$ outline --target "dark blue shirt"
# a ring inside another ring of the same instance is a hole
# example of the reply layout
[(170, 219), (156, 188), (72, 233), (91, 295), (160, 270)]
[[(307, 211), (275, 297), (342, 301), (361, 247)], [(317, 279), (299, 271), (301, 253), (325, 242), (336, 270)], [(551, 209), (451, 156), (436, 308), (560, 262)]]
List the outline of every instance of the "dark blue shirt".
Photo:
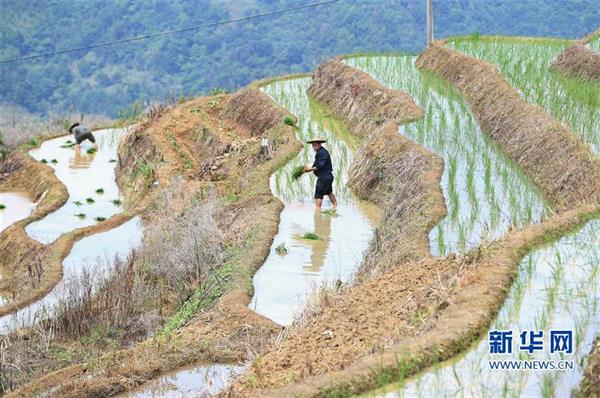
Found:
[(325, 148), (321, 146), (315, 155), (315, 160), (312, 166), (317, 169), (313, 172), (318, 178), (327, 176), (332, 175), (332, 171), (333, 171), (332, 167), (331, 158), (329, 152)]

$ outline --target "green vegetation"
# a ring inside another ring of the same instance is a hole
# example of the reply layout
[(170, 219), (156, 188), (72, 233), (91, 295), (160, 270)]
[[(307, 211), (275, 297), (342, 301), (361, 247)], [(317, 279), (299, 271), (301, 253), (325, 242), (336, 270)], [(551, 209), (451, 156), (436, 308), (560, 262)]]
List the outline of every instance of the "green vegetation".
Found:
[(118, 161), (115, 159), (111, 159), (110, 158), (109, 163), (114, 163)]
[(99, 217), (95, 217), (94, 220), (98, 222), (102, 222), (106, 220), (106, 217), (98, 216)]
[(41, 163), (46, 164), (49, 162), (47, 160), (43, 158), (43, 159), (40, 160)]
[(292, 179), (296, 180), (301, 177), (304, 173), (304, 166), (299, 165), (294, 167), (291, 173)]
[(86, 201), (88, 204), (92, 204), (96, 202), (95, 201), (93, 198), (89, 197), (87, 199), (86, 197)]
[(6, 209), (6, 206), (4, 204), (0, 203), (0, 210), (2, 210)]
[(40, 142), (39, 139), (35, 138), (30, 139), (27, 143), (28, 145), (33, 146), (38, 146)]
[(147, 187), (151, 186), (154, 180), (155, 164), (147, 161), (142, 163), (134, 170), (132, 174), (132, 178), (135, 179), (142, 178), (144, 181)]
[(361, 56), (348, 59), (347, 63), (363, 70), (387, 86), (409, 93), (425, 111), (425, 118), (405, 125), (401, 129), (406, 136), (420, 143), (443, 158), (445, 164), (442, 180), (442, 187), (449, 214), (429, 233), (431, 253), (435, 255), (446, 255), (453, 252), (464, 252), (507, 232), (511, 226), (524, 226), (541, 219), (549, 212), (544, 198), (527, 176), (501, 151), (497, 148), (481, 130), (472, 112), (459, 93), (450, 85), (438, 77), (419, 72), (414, 65), (415, 57), (407, 55), (392, 56)]
[(122, 203), (123, 202), (119, 199), (116, 199), (112, 200), (112, 203), (116, 206), (120, 206)]
[(296, 126), (296, 121), (293, 117), (289, 116), (285, 116), (283, 120), (284, 124), (294, 127)]
[(53, 164), (57, 164), (58, 162), (58, 160), (56, 159), (52, 159), (50, 162)]
[[(348, 1), (273, 17), (263, 18), (208, 31), (204, 30), (52, 57), (37, 61), (15, 63), (3, 68), (3, 77), (0, 81), (0, 100), (13, 102), (31, 111), (44, 113), (57, 109), (72, 109), (87, 113), (105, 113), (114, 116), (138, 99), (159, 99), (208, 93), (215, 87), (234, 89), (261, 77), (293, 72), (311, 71), (319, 60), (339, 54), (374, 51), (420, 51), (423, 47), (423, 8), (408, 2), (365, 0)], [(114, 2), (108, 7), (100, 0), (81, 2), (53, 2), (39, 8), (36, 3), (16, 0), (4, 0), (0, 15), (1, 59), (10, 58), (185, 27), (281, 9), (299, 5), (296, 0), (258, 1), (178, 0), (146, 3)], [(436, 36), (441, 37), (475, 31), (485, 34), (507, 32), (516, 35), (578, 37), (600, 26), (596, 1), (529, 0), (524, 2), (447, 0), (436, 4)], [(80, 21), (76, 30), (69, 29), (75, 17)], [(184, 87), (184, 92), (169, 92), (172, 87)], [(28, 82), (22, 86), (14, 82)]]
[(84, 219), (86, 218), (86, 214), (82, 213), (79, 213), (74, 215), (80, 219)]
[(76, 206), (80, 206), (84, 204), (80, 201), (75, 201), (73, 202)]
[(104, 190), (103, 188), (99, 188), (95, 190), (96, 194), (100, 194), (98, 195), (104, 194)]
[(63, 148), (70, 148), (76, 145), (76, 144), (72, 142), (70, 140), (64, 143), (64, 144), (59, 147)]
[(302, 236), (304, 239), (311, 240), (318, 240), (321, 238), (316, 234), (311, 232), (307, 232)]
[(97, 149), (94, 147), (90, 147), (92, 148), (88, 148), (86, 151), (87, 154), (93, 154), (97, 152)]

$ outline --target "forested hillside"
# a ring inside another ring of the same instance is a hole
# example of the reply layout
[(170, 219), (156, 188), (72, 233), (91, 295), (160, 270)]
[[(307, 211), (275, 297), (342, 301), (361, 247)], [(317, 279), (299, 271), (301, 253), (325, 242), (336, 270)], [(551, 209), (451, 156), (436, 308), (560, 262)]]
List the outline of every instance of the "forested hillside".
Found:
[[(234, 89), (254, 79), (285, 73), (309, 71), (323, 58), (336, 54), (371, 51), (418, 51), (424, 47), (425, 0), (345, 0), (334, 4), (287, 14), (126, 44), (58, 56), (34, 61), (0, 65), (0, 100), (38, 113), (76, 111), (117, 115), (119, 110), (137, 100), (148, 101), (171, 95), (194, 95), (219, 87)], [(127, 1), (123, 0), (55, 1), (0, 0), (0, 59), (15, 57), (212, 22), (310, 3), (310, 0), (179, 0)], [(525, 0), (518, 3), (500, 0), (435, 0), (436, 36), (471, 33), (578, 37), (600, 25), (599, 1)]]

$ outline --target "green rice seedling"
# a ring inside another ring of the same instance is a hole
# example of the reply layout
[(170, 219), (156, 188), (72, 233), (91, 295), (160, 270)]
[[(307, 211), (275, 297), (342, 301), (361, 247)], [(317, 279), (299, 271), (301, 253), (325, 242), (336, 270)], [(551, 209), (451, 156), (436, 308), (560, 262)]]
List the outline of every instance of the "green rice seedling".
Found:
[(109, 163), (114, 163), (118, 161), (115, 159), (111, 159), (110, 158)]
[(98, 193), (99, 195), (104, 194), (104, 190), (103, 188), (99, 188), (95, 191), (97, 195)]
[(44, 158), (40, 160), (41, 163), (46, 164), (49, 162)]
[(84, 219), (86, 218), (86, 214), (82, 213), (79, 213), (74, 215), (80, 219)]
[(122, 203), (123, 202), (119, 199), (116, 199), (112, 200), (113, 205), (118, 206), (120, 206)]
[(65, 142), (64, 144), (59, 147), (63, 148), (70, 148), (76, 145), (76, 144), (69, 140), (70, 141)]
[(327, 210), (323, 210), (322, 213), (328, 215), (332, 215), (336, 214), (336, 210), (334, 209), (325, 209)]
[(304, 166), (295, 166), (292, 170), (291, 175), (293, 180), (296, 180), (300, 178), (304, 173)]
[(87, 199), (86, 197), (86, 201), (88, 204), (92, 204), (96, 202), (95, 201), (93, 198), (89, 197)]
[(57, 164), (58, 162), (58, 160), (56, 159), (52, 159), (50, 162), (53, 164)]
[(80, 201), (75, 201), (73, 202), (76, 206), (80, 206), (84, 204)]
[(97, 152), (97, 149), (94, 147), (90, 147), (92, 148), (88, 148), (86, 152), (88, 154), (93, 154)]
[(317, 234), (309, 232), (308, 232), (301, 236), (305, 239), (310, 240), (320, 240), (320, 238)]
[(294, 127), (296, 127), (296, 121), (293, 117), (289, 116), (285, 116), (283, 120), (284, 124)]
[(275, 249), (276, 253), (280, 255), (284, 255), (288, 253), (288, 251), (285, 245), (285, 242), (281, 242)]
[(33, 146), (38, 146), (39, 144), (39, 140), (37, 138), (34, 138), (30, 139), (27, 143), (28, 145)]
[(6, 206), (4, 204), (0, 203), (0, 210), (2, 210), (6, 209)]
[(97, 216), (99, 217), (95, 217), (94, 220), (98, 222), (102, 222), (106, 220), (106, 218), (105, 217)]

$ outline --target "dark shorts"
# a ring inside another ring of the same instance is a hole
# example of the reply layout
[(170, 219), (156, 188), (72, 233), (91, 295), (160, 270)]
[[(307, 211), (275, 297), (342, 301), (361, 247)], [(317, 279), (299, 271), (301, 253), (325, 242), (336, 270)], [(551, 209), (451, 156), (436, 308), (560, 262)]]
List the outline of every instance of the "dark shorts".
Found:
[(334, 179), (333, 174), (323, 177), (318, 177), (317, 179), (314, 199), (322, 199), (326, 195), (332, 194), (332, 186)]
[(75, 137), (76, 142), (78, 145), (80, 144), (87, 139), (93, 143), (95, 143), (95, 138), (92, 133), (85, 133)]

